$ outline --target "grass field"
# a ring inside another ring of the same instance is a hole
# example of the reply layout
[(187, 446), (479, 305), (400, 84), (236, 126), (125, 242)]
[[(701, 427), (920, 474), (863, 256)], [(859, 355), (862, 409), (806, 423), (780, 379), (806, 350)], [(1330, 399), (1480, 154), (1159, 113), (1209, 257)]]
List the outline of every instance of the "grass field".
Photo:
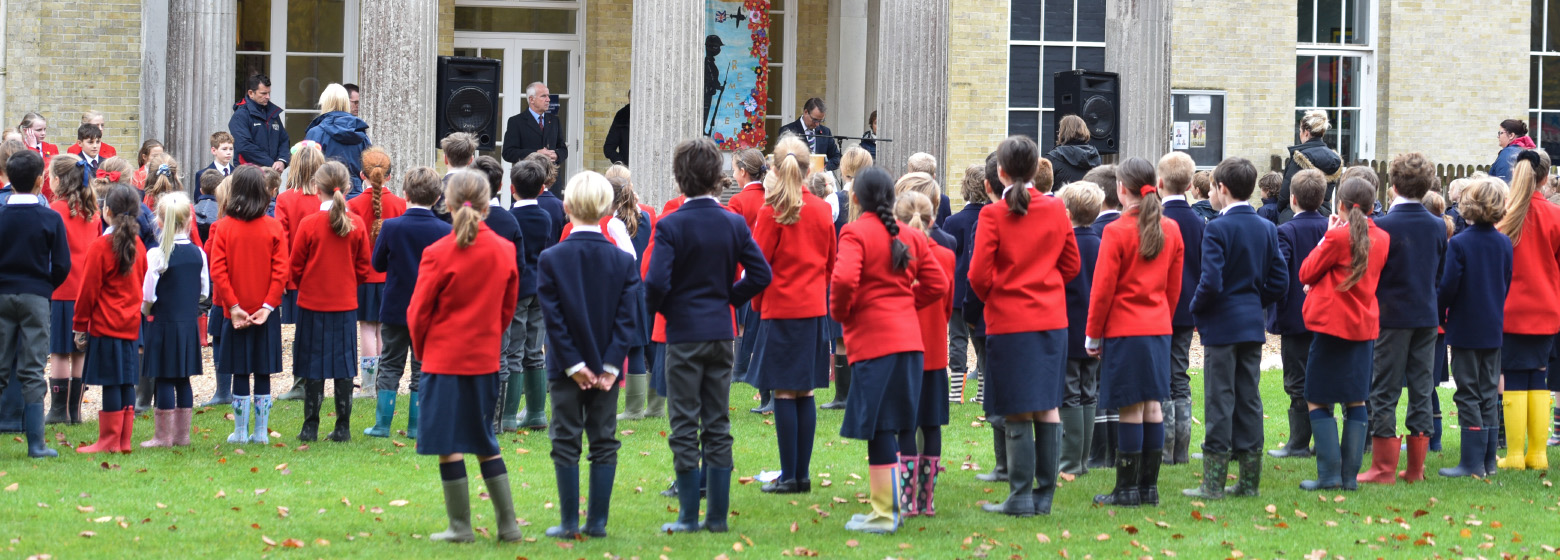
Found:
[[(1114, 474), (1106, 469), (1061, 485), (1052, 516), (1018, 519), (982, 513), (978, 504), (1005, 498), (1006, 486), (980, 483), (972, 476), (990, 467), (990, 429), (978, 421), (979, 405), (956, 405), (945, 438), (949, 470), (940, 480), (937, 518), (913, 518), (894, 536), (863, 535), (842, 530), (849, 515), (865, 511), (866, 445), (836, 437), (840, 412), (820, 412), (811, 495), (764, 496), (756, 483), (733, 485), (731, 533), (668, 536), (656, 530), (675, 516), (675, 501), (658, 495), (672, 477), (663, 419), (619, 424), (623, 445), (608, 538), (564, 543), (541, 536), (559, 518), (547, 437), (541, 432), (500, 437), (527, 541), (500, 545), (491, 536), (465, 546), (429, 542), (426, 536), (446, 527), (435, 459), (416, 455), (412, 440), (361, 437), (372, 416), (371, 400), (358, 400), (351, 443), (316, 442), (303, 447), (294, 439), (302, 416), (298, 402), (279, 404), (273, 414), (273, 430), (283, 435), (269, 447), (228, 445), (227, 407), (198, 411), (193, 446), (176, 450), (136, 450), (132, 455), (78, 455), (58, 444), (59, 460), (28, 460), (20, 436), (0, 441), (0, 519), (4, 556), (69, 558), (182, 557), (371, 558), (434, 557), (630, 559), (823, 557), (828, 558), (1305, 558), (1553, 557), (1560, 542), (1560, 515), (1556, 491), (1542, 473), (1505, 471), (1485, 481), (1434, 477), (1422, 483), (1318, 494), (1299, 491), (1295, 484), (1315, 472), (1312, 460), (1266, 460), (1260, 496), (1202, 504), (1180, 497), (1178, 490), (1198, 484), (1201, 463), (1163, 468), (1161, 507), (1114, 510), (1091, 505), (1092, 495), (1110, 490)], [(753, 476), (778, 464), (770, 418), (747, 413), (749, 388), (734, 389), (737, 476)], [(1283, 439), (1281, 375), (1270, 371), (1263, 380), (1269, 448)], [(1431, 455), (1427, 471), (1455, 464), (1458, 435), (1449, 389), (1439, 393), (1447, 418), (1445, 452)], [(50, 427), (48, 438), (81, 442), (95, 440), (95, 422), (73, 427)], [(484, 498), (473, 501), (474, 525), (492, 527), (492, 512)], [(151, 421), (146, 416), (137, 422), (136, 442), (150, 437)], [(473, 495), (483, 490), (472, 464)]]

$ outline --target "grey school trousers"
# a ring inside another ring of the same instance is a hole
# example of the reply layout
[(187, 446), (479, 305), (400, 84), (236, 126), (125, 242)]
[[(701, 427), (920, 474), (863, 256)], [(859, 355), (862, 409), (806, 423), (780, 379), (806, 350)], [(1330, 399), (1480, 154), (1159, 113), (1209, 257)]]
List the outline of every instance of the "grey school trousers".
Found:
[(398, 391), (401, 377), (409, 360), (411, 370), (409, 391), (413, 393), (418, 393), (421, 374), (421, 362), (412, 351), (409, 329), (406, 325), (398, 325), (387, 323), (381, 323), (380, 330), (383, 345), (376, 383), (377, 390), (386, 391)]
[(1263, 429), (1262, 405), (1259, 383), (1262, 342), (1249, 342), (1226, 345), (1204, 346), (1205, 369), (1204, 374), (1205, 439), (1203, 449), (1205, 453), (1262, 453)]
[(34, 294), (0, 294), (0, 394), (9, 386), (12, 368), (16, 369), (17, 377), (25, 403), (29, 404), (42, 403), (47, 390), (45, 375), (45, 361), (48, 353), (49, 343), (50, 299)]
[(677, 472), (691, 471), (700, 467), (701, 458), (707, 467), (733, 469), (732, 447), (733, 439), (730, 433), (729, 403), (735, 354), (732, 339), (725, 340), (667, 344), (665, 350), (665, 375), (667, 387), (667, 406), (670, 428), (668, 443), (673, 454), (674, 467)]
[(582, 450), (581, 435), (585, 436), (589, 443), (589, 461), (594, 464), (616, 464), (620, 442), (616, 437), (616, 419), (619, 388), (615, 382), (609, 391), (594, 390), (582, 390), (571, 378), (549, 381), (549, 393), (553, 408), (552, 419), (549, 425), (549, 436), (552, 442), (551, 457), (555, 465), (577, 467)]
[(1396, 408), (1404, 386), (1408, 388), (1408, 400), (1406, 424), (1408, 433), (1428, 435), (1433, 431), (1432, 404), (1434, 381), (1433, 367), (1437, 327), (1404, 329), (1382, 328), (1374, 349), (1374, 368), (1370, 396), (1371, 417), (1370, 436), (1377, 438), (1396, 437)]
[(501, 371), (511, 374), (525, 371), (545, 369), (545, 364), (542, 346), (545, 327), (539, 301), (534, 295), (519, 300), (513, 317), (505, 337), (501, 358)]

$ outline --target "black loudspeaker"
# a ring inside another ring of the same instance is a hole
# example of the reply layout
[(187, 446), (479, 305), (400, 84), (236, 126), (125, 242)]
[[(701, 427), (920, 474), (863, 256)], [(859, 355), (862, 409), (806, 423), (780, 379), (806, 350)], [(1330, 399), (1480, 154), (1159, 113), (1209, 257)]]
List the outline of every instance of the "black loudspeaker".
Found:
[(437, 118), (435, 146), (448, 135), (455, 132), (467, 132), (476, 136), (479, 144), (478, 150), (493, 150), (495, 146), (500, 111), (499, 90), (502, 77), (502, 62), (494, 59), (463, 57), (439, 56), (437, 70)]
[(1081, 70), (1071, 70), (1055, 73), (1053, 79), (1054, 96), (1053, 131), (1065, 115), (1079, 115), (1090, 129), (1091, 143), (1101, 154), (1114, 154), (1119, 152), (1119, 139), (1123, 136), (1118, 111), (1120, 100), (1119, 78), (1116, 73)]

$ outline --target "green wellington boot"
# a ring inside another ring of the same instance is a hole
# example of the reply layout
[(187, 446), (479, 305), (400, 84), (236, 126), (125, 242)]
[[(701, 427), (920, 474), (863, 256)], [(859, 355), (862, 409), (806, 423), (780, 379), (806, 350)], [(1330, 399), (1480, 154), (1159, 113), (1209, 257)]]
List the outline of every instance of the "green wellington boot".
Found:
[(524, 373), (525, 397), (525, 415), (519, 425), (524, 428), (534, 430), (545, 429), (548, 424), (545, 407), (547, 395), (547, 375), (545, 370), (529, 370)]

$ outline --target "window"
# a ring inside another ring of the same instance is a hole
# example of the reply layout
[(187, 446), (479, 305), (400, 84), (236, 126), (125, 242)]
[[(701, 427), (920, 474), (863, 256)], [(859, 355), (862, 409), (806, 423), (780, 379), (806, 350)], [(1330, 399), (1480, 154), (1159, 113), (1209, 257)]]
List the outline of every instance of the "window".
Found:
[(1560, 153), (1560, 115), (1560, 0), (1534, 0), (1532, 10), (1531, 66), (1529, 127), (1530, 133), (1538, 144), (1551, 154)]
[(301, 140), (308, 125), (318, 113), (317, 104), (321, 92), (328, 84), (356, 82), (357, 69), (358, 0), (237, 0), (237, 49), (234, 100), (243, 99), (247, 79), (254, 74), (268, 74), (272, 83), (272, 103), (285, 109), (284, 124), (294, 141)]
[(1024, 134), (1036, 139), (1044, 152), (1050, 150), (1055, 143), (1052, 78), (1055, 73), (1073, 69), (1103, 71), (1105, 66), (1105, 0), (1012, 0), (1009, 50), (1008, 135)]
[(1307, 110), (1327, 110), (1332, 127), (1324, 140), (1348, 162), (1371, 158), (1374, 132), (1374, 35), (1375, 13), (1370, 0), (1298, 0), (1295, 123)]
[(797, 26), (797, 10), (791, 8), (796, 0), (771, 0), (769, 37), (770, 35), (769, 59), (768, 96), (765, 121), (766, 152), (772, 150), (779, 137), (779, 129), (796, 118), (787, 112), (797, 105), (794, 98), (795, 66), (792, 62), (795, 56), (795, 30)]

